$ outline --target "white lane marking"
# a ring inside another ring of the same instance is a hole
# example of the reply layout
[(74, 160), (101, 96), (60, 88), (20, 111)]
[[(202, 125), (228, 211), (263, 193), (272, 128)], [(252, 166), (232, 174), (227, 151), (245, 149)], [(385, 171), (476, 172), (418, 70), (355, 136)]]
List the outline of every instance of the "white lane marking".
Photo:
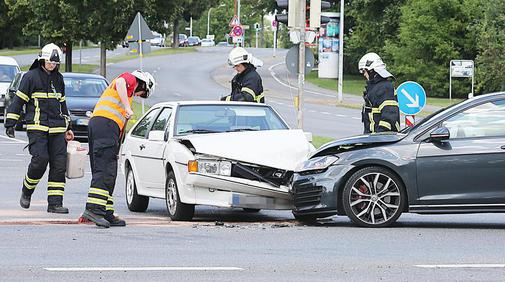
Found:
[(65, 272), (73, 272), (96, 271), (235, 271), (240, 270), (238, 271), (244, 270), (243, 268), (233, 267), (69, 267), (65, 268), (43, 268), (48, 271)]
[(424, 268), (505, 268), (505, 264), (437, 264), (439, 265), (436, 264), (432, 265), (414, 265), (415, 267)]
[(0, 159), (0, 162), (20, 162), (25, 160), (15, 159)]
[(4, 138), (11, 141), (15, 141), (21, 143), (28, 143), (25, 141), (20, 139), (12, 138), (11, 138), (7, 136), (0, 135), (0, 137)]
[(179, 93), (176, 92), (172, 93), (176, 96), (181, 97), (179, 96), (183, 96)]
[(330, 115), (332, 114), (328, 112), (320, 112), (321, 114)]
[(351, 117), (352, 119), (361, 120), (361, 118), (355, 117)]
[(348, 117), (348, 116), (340, 114), (335, 114), (335, 116), (340, 117)]
[[(272, 70), (275, 67), (284, 64), (282, 61), (281, 63), (275, 64), (269, 67), (269, 71), (270, 71), (272, 77), (280, 84), (284, 86), (294, 90), (298, 90), (298, 88), (296, 87), (291, 86), (281, 81)], [(335, 97), (337, 96), (333, 95), (330, 95), (313, 91), (307, 90), (305, 88), (304, 92), (305, 92), (326, 97), (336, 98)]]

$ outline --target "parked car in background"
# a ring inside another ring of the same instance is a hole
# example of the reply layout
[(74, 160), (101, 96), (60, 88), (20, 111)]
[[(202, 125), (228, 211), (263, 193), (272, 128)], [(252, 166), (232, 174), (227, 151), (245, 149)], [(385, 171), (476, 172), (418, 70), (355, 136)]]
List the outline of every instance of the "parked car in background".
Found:
[(294, 215), (299, 219), (309, 221), (336, 214), (347, 215), (356, 225), (368, 227), (383, 227), (393, 224), (403, 212), (434, 214), (454, 213), (505, 212), (505, 92), (474, 97), (435, 113), (419, 122), (412, 128), (408, 127), (397, 133), (386, 133), (363, 135), (334, 141), (323, 146), (305, 162), (298, 167), (294, 175), (291, 192), (294, 198)]
[(179, 34), (178, 37), (179, 43), (179, 47), (188, 47), (188, 39), (186, 35), (184, 34)]
[(202, 47), (210, 47), (215, 46), (215, 44), (214, 40), (205, 38), (206, 39), (202, 39), (201, 44)]
[(165, 36), (156, 32), (153, 32), (154, 38), (149, 40), (149, 41), (152, 46), (165, 47)]
[[(87, 128), (90, 116), (100, 96), (108, 85), (108, 83), (106, 79), (99, 75), (78, 73), (63, 73), (65, 87), (66, 103), (70, 113), (70, 117), (74, 134), (76, 138), (80, 138), (87, 139)], [(25, 72), (19, 72), (15, 77), (9, 88), (6, 98), (6, 108), (11, 103), (16, 93), (22, 78)], [(16, 127), (17, 131), (23, 129), (23, 125), (26, 123), (24, 119), (24, 113), (21, 113), (21, 116)], [(7, 112), (5, 108), (3, 112)]]
[(227, 47), (231, 45), (227, 43), (229, 42), (222, 42), (224, 41), (217, 43), (216, 47), (217, 46), (222, 47)]
[[(13, 101), (13, 99), (16, 93), (23, 76), (27, 72), (21, 71), (17, 73), (16, 74), (13, 80), (8, 87), (5, 94), (4, 99), (4, 103), (3, 116), (6, 117), (7, 115), (7, 110), (10, 105)], [(20, 114), (20, 117), (15, 127), (16, 130), (21, 130), (23, 129), (24, 121), (24, 107), (23, 110)]]
[(285, 122), (270, 106), (263, 104), (236, 102), (167, 102), (154, 105), (134, 126), (126, 136), (120, 153), (122, 169), (126, 177), (126, 203), (131, 211), (142, 212), (147, 209), (150, 197), (165, 199), (168, 213), (172, 220), (192, 220), (195, 205), (209, 205), (221, 207), (235, 207), (253, 211), (264, 209), (292, 209), (292, 203), (288, 186), (296, 165), (306, 159), (315, 149), (309, 142), (305, 133), (300, 130), (291, 130)]
[(20, 68), (18, 64), (14, 58), (4, 56), (0, 56), (0, 115), (6, 116), (4, 115), (5, 109), (5, 98), (9, 87), (18, 72), (20, 72)]
[(199, 46), (201, 41), (199, 37), (193, 36), (194, 37), (189, 37), (188, 40), (188, 46)]

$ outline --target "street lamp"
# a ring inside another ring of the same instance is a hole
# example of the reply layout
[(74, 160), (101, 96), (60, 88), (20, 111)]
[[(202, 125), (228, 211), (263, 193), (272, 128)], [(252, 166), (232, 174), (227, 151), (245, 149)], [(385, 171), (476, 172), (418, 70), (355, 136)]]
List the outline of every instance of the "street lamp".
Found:
[[(207, 38), (208, 38), (210, 31), (210, 13), (213, 8), (212, 6), (211, 8), (209, 8), (208, 14), (207, 29)], [(222, 7), (226, 5), (222, 4), (217, 7)]]

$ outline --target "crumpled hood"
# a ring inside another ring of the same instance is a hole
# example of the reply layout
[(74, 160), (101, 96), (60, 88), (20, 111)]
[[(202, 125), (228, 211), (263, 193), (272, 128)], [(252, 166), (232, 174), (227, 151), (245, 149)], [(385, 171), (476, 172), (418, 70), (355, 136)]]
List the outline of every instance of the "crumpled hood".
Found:
[(393, 132), (384, 132), (386, 133), (381, 133), (361, 135), (345, 138), (330, 142), (324, 145), (317, 150), (311, 157), (322, 156), (343, 151), (350, 150), (355, 147), (360, 146), (374, 146), (386, 143), (394, 143), (399, 141), (406, 137), (406, 134), (399, 133)]
[(223, 133), (203, 134), (197, 134), (186, 136), (176, 137), (180, 140), (189, 140), (195, 148), (196, 152), (229, 159), (271, 167), (281, 169), (293, 171), (298, 164), (307, 159), (311, 152), (315, 151), (314, 147), (307, 140), (302, 130), (269, 130), (265, 131), (250, 131)]

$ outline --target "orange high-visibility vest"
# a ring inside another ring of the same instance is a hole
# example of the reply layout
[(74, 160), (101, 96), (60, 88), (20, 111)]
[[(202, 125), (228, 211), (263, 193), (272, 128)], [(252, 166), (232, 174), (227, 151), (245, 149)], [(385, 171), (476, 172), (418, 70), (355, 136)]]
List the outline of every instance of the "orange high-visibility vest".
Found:
[[(114, 79), (107, 89), (103, 93), (95, 106), (92, 117), (99, 116), (103, 117), (108, 118), (116, 122), (121, 130), (125, 127), (126, 117), (125, 105), (122, 103), (118, 93), (115, 88), (116, 80)], [(132, 100), (133, 96), (127, 98), (130, 105)]]

